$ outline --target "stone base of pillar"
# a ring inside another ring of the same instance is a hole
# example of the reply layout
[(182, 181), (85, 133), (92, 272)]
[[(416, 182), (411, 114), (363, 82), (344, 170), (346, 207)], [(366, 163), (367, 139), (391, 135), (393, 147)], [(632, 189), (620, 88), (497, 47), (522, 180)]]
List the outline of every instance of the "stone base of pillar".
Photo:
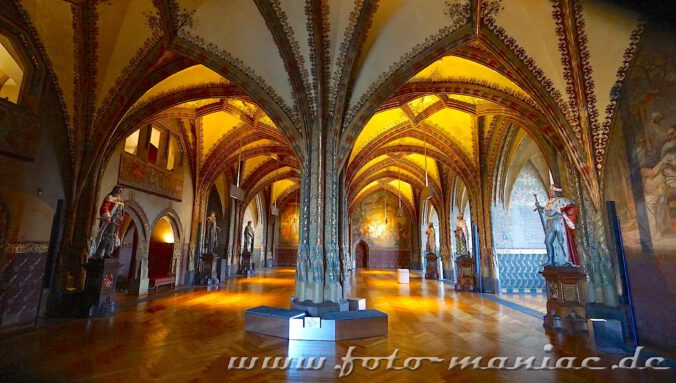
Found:
[(327, 301), (319, 303), (315, 303), (309, 300), (298, 302), (295, 297), (292, 296), (290, 306), (292, 310), (298, 310), (302, 311), (307, 312), (309, 316), (320, 316), (325, 313), (332, 312), (349, 311), (349, 304), (347, 300), (342, 300), (338, 302)]
[(632, 338), (630, 323), (629, 319), (630, 315), (628, 306), (612, 307), (599, 303), (587, 303), (585, 306), (587, 317), (589, 319), (594, 319), (617, 320), (621, 325), (623, 336), (628, 339)]
[(128, 285), (128, 290), (130, 294), (136, 295), (140, 296), (148, 294), (149, 283), (149, 279), (145, 278), (139, 279), (134, 278), (129, 280)]
[(192, 286), (194, 284), (195, 278), (195, 271), (193, 270), (186, 270), (184, 276), (184, 285), (188, 286)]
[(493, 279), (489, 277), (481, 277), (482, 281), (482, 283), (483, 293), (487, 293), (496, 294), (500, 292), (500, 283), (499, 279)]
[(218, 260), (217, 269), (217, 277), (221, 283), (225, 281), (226, 278), (227, 280), (228, 274), (228, 270), (227, 259), (223, 258), (222, 258)]

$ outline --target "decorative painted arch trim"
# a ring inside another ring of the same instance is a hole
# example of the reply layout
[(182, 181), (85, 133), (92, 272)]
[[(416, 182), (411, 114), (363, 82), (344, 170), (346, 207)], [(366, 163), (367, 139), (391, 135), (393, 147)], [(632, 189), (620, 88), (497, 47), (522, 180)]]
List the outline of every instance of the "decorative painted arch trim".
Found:
[[(203, 168), (201, 174), (200, 184), (202, 187), (211, 185), (223, 170), (236, 163), (240, 156), (234, 152), (229, 152), (216, 157)], [(260, 155), (266, 155), (270, 153), (276, 153), (287, 156), (293, 156), (294, 154), (288, 146), (279, 144), (277, 145), (263, 145), (243, 150), (241, 155), (242, 161)]]
[(150, 234), (160, 220), (165, 217), (168, 217), (173, 229), (175, 230), (175, 235), (179, 238), (174, 242), (179, 243), (185, 240), (183, 226), (181, 222), (180, 218), (173, 208), (167, 208), (159, 212), (152, 224)]
[(606, 115), (606, 119), (601, 125), (598, 131), (594, 132), (592, 138), (595, 144), (595, 155), (596, 168), (600, 175), (602, 186), (605, 182), (605, 171), (603, 171), (608, 156), (607, 147), (609, 141), (612, 136), (612, 128), (617, 116), (619, 98), (622, 92), (627, 74), (634, 63), (640, 40), (648, 20), (644, 18), (639, 20), (639, 24), (631, 33), (629, 45), (625, 51), (623, 57), (623, 62), (616, 75), (616, 81), (611, 90), (610, 95), (610, 102), (605, 111)]
[(125, 205), (125, 210), (130, 213), (130, 215), (134, 221), (135, 224), (138, 229), (142, 230), (142, 233), (144, 241), (149, 241), (151, 232), (151, 227), (148, 220), (147, 216), (141, 205), (137, 201), (130, 199), (131, 200), (124, 201)]
[(300, 45), (296, 39), (293, 28), (289, 24), (286, 14), (282, 8), (279, 0), (273, 0), (268, 2), (260, 1), (255, 2), (268, 27), (276, 44), (285, 67), (287, 74), (289, 84), (293, 90), (295, 102), (294, 108), (294, 113), (305, 120), (312, 118), (316, 112), (316, 106), (312, 97), (310, 97), (311, 87), (309, 78), (309, 74), (304, 63), (304, 57), (300, 50)]
[(474, 38), (474, 32), (471, 25), (467, 24), (461, 27), (455, 26), (446, 26), (433, 35), (427, 37), (423, 43), (417, 45), (409, 52), (404, 55), (385, 72), (380, 75), (367, 89), (354, 104), (349, 107), (343, 121), (343, 127), (341, 135), (341, 144), (339, 152), (339, 157), (343, 163), (358, 134), (358, 129), (364, 126), (380, 105), (384, 103), (392, 93), (418, 72), (450, 52), (454, 49), (465, 44)]
[(288, 170), (290, 171), (280, 173), (269, 178), (260, 183), (255, 185), (251, 190), (247, 191), (246, 196), (244, 201), (247, 206), (252, 199), (253, 199), (266, 187), (277, 181), (286, 179), (293, 180), (297, 180), (300, 184), (300, 172), (296, 170)]
[[(348, 213), (351, 217), (354, 211), (365, 198), (379, 191), (382, 191), (389, 194), (395, 198), (397, 198), (397, 190), (387, 185), (378, 185), (368, 190), (363, 194), (354, 199), (348, 206)], [(402, 198), (402, 205), (405, 209), (409, 216), (409, 219), (413, 222), (416, 216), (415, 213), (415, 208), (406, 200)]]
[(297, 200), (299, 204), (300, 202), (300, 184), (291, 187), (284, 191), (278, 198), (277, 206), (281, 208), (282, 207), (287, 203), (291, 201), (288, 200), (293, 197), (297, 197)]
[(266, 161), (262, 164), (256, 168), (252, 170), (250, 174), (243, 180), (242, 185), (242, 189), (247, 190), (252, 187), (261, 179), (266, 175), (273, 173), (279, 168), (286, 167), (291, 167), (300, 173), (300, 166), (296, 160), (295, 162), (292, 158), (285, 157), (284, 161), (280, 159), (279, 162), (272, 159)]
[(254, 99), (259, 106), (263, 108), (275, 124), (280, 127), (288, 127), (290, 143), (296, 145), (303, 141), (299, 127), (301, 123), (300, 117), (297, 111), (290, 107), (286, 103), (267, 82), (252, 69), (226, 51), (222, 50), (198, 36), (194, 36), (184, 29), (177, 32), (177, 37), (172, 46), (172, 50), (182, 54), (212, 69), (234, 83), (248, 90), (249, 95)]
[[(453, 157), (451, 152), (445, 155), (440, 152), (432, 151), (427, 151), (427, 156), (454, 170), (458, 174), (462, 177), (465, 182), (476, 190), (478, 187), (478, 181), (476, 177), (472, 177), (472, 173), (471, 169), (464, 166), (458, 157)], [(377, 148), (371, 151), (368, 156), (364, 158), (364, 165), (370, 160), (385, 154), (397, 152), (407, 152), (421, 154), (425, 154), (424, 149), (420, 147), (411, 145), (393, 145), (385, 147)]]
[[(382, 178), (393, 179), (395, 180), (400, 179), (415, 188), (421, 189), (425, 187), (424, 177), (422, 177), (418, 174), (408, 172), (404, 173), (399, 171), (391, 170), (387, 169), (396, 165), (391, 164), (389, 165), (375, 167), (366, 172), (365, 172), (351, 182), (348, 186), (348, 196), (353, 196), (366, 186), (372, 182)], [(433, 188), (440, 190), (434, 180), (430, 180), (434, 183)]]
[[(435, 145), (430, 144), (428, 149), (430, 156), (443, 153), (457, 161), (465, 168), (469, 171), (475, 170), (475, 165), (455, 140), (434, 128), (420, 128), (405, 124), (402, 124), (386, 132), (375, 138), (364, 147), (360, 151), (349, 165), (347, 171), (349, 179), (361, 168), (367, 164), (369, 160), (373, 159), (371, 153), (386, 148), (394, 147), (401, 145), (385, 146), (391, 143), (395, 143), (402, 138), (415, 138), (419, 140), (423, 140), (427, 139), (436, 143)], [(405, 145), (412, 146), (418, 147), (418, 145)], [(479, 143), (474, 143), (476, 147)]]

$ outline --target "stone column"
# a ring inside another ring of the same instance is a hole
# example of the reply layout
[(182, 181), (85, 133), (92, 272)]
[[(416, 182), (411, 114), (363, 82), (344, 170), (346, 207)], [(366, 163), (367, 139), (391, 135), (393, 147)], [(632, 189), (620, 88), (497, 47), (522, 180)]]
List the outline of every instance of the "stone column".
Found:
[(478, 203), (473, 204), (471, 213), (472, 217), (472, 222), (477, 225), (479, 247), (478, 252), (481, 262), (481, 274), (476, 276), (481, 278), (483, 291), (489, 293), (499, 293), (500, 284), (496, 258), (495, 257), (492, 238), (491, 197), (488, 193), (483, 193), (479, 198)]
[(442, 211), (439, 216), (439, 234), (440, 244), (439, 255), (441, 259), (443, 279), (452, 280), (453, 276), (454, 263), (453, 260), (453, 251), (451, 243), (451, 230), (450, 217), (447, 211)]
[(236, 199), (231, 197), (230, 204), (230, 210), (228, 238), (228, 248), (227, 252), (228, 260), (228, 275), (233, 275), (237, 270), (237, 265), (239, 264), (239, 260), (241, 235), (237, 235), (241, 230), (242, 221), (241, 223), (240, 213), (242, 202)]
[[(418, 207), (411, 218), (411, 255), (409, 268), (415, 270), (422, 270), (421, 255), (421, 226), (422, 212), (420, 208), (423, 204), (417, 203)], [(420, 201), (420, 191), (414, 189), (413, 193), (414, 201)]]
[(615, 282), (615, 275), (606, 232), (607, 226), (602, 212), (598, 211), (592, 202), (591, 197), (583, 185), (577, 172), (572, 171), (568, 174), (563, 193), (569, 193), (577, 203), (580, 210), (580, 215), (578, 219), (577, 232), (579, 254), (583, 257), (581, 261), (587, 274), (587, 303), (601, 303), (611, 307), (619, 307), (619, 296)]
[(316, 305), (328, 302), (337, 303), (344, 301), (339, 253), (339, 223), (338, 218), (339, 200), (339, 188), (337, 145), (337, 135), (327, 136), (327, 129), (317, 122), (312, 125), (310, 142), (301, 170), (301, 191), (300, 238), (298, 253), (296, 280), (296, 294), (293, 302), (303, 302)]

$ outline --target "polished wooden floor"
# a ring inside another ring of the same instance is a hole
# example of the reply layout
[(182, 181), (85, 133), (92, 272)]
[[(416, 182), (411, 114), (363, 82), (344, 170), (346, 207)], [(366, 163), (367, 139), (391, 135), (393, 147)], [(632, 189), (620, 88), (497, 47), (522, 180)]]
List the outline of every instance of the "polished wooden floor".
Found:
[[(425, 280), (413, 273), (410, 285), (398, 285), (393, 271), (360, 270), (352, 280), (352, 295), (367, 298), (368, 307), (389, 313), (389, 336), (337, 342), (300, 342), (243, 332), (243, 310), (260, 305), (287, 306), (294, 284), (293, 269), (267, 269), (259, 277), (231, 279), (217, 291), (198, 290), (173, 294), (137, 304), (128, 302), (112, 317), (87, 320), (75, 320), (49, 325), (0, 341), (0, 381), (53, 382), (68, 381), (91, 382), (211, 382), (234, 381), (260, 382), (309, 381), (431, 382), (438, 381), (469, 382), (675, 382), (673, 371), (515, 370), (511, 371), (459, 369), (448, 370), (448, 363), (453, 356), (484, 356), (483, 367), (492, 356), (510, 357), (513, 366), (513, 358), (534, 356), (539, 363), (545, 357), (576, 356), (580, 359), (594, 354), (587, 338), (566, 336), (543, 330), (542, 321), (472, 293), (456, 293), (447, 285)], [(306, 356), (327, 357), (326, 366), (318, 371), (289, 370), (232, 370), (228, 368), (232, 356)], [(401, 367), (406, 358), (427, 356), (445, 359), (442, 364), (425, 363), (416, 371), (387, 369), (385, 360), (376, 370), (368, 371), (357, 361), (352, 374), (340, 380), (334, 367), (351, 346), (355, 346), (353, 356), (388, 356), (398, 349), (398, 359), (393, 365)], [(599, 355), (602, 361), (594, 364), (612, 366), (620, 357)], [(555, 345), (552, 352), (543, 351), (546, 344)]]
[(540, 313), (546, 314), (546, 303), (547, 299), (546, 294), (532, 294), (534, 295), (526, 294), (505, 293), (497, 295), (499, 298), (506, 301), (514, 303)]

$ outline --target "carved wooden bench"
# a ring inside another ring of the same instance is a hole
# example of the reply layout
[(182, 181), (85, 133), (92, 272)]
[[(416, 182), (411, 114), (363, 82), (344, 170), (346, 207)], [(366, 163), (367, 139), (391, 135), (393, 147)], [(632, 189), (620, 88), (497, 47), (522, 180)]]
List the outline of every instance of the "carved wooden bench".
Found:
[(170, 286), (170, 289), (174, 288), (175, 281), (175, 277), (173, 276), (168, 276), (166, 277), (158, 277), (150, 278), (151, 286), (150, 288), (154, 289), (156, 293), (158, 288), (158, 287), (166, 285)]

